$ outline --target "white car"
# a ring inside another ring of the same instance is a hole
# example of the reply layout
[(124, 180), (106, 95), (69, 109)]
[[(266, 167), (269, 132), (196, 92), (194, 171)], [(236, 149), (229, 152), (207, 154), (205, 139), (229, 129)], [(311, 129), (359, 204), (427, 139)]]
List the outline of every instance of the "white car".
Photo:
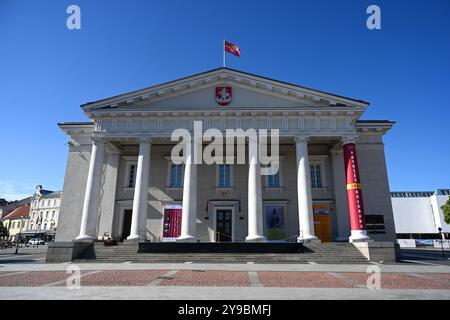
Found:
[(44, 245), (45, 243), (46, 242), (41, 239), (30, 239), (28, 243), (28, 245)]

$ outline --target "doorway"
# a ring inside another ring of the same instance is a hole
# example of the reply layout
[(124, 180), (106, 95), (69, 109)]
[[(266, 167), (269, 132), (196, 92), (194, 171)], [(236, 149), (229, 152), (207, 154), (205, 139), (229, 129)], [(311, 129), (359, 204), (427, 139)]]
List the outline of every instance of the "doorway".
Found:
[(233, 211), (230, 209), (216, 209), (216, 232), (215, 242), (232, 242), (233, 236), (233, 226), (232, 228), (233, 220), (232, 222), (233, 216)]
[(122, 233), (122, 237), (121, 241), (125, 240), (129, 236), (131, 231), (132, 213), (132, 209), (125, 209), (124, 212), (123, 224)]

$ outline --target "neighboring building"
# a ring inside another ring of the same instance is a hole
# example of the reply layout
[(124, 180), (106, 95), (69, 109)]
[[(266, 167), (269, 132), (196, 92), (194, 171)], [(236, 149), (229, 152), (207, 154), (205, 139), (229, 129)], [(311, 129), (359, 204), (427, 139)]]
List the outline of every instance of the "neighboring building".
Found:
[(3, 206), (0, 206), (0, 218), (3, 218), (17, 208), (31, 203), (31, 197), (28, 197), (21, 200), (18, 200), (9, 202)]
[(54, 192), (47, 190), (43, 190), (42, 186), (38, 185), (32, 199), (30, 209), (30, 220), (27, 227), (23, 233), (27, 240), (33, 238), (40, 238), (47, 242), (53, 241), (54, 239), (58, 221), (61, 196), (61, 191)]
[(408, 192), (391, 192), (391, 197), (396, 233), (398, 239), (442, 239), (437, 228), (442, 228), (442, 231), (448, 240), (450, 233), (450, 225), (445, 223), (441, 207), (446, 203), (450, 195), (450, 189), (440, 189), (436, 191), (430, 191), (420, 192), (416, 191)]
[[(323, 241), (365, 241), (369, 237), (378, 241), (395, 241), (395, 232), (384, 151), (383, 136), (395, 123), (384, 120), (360, 120), (369, 103), (225, 68), (220, 68), (182, 79), (83, 105), (82, 109), (92, 122), (58, 124), (70, 138), (67, 165), (56, 240), (66, 246), (70, 241), (100, 239), (105, 232), (117, 240), (162, 241), (166, 240), (214, 242), (271, 241), (307, 241), (319, 238)], [(281, 164), (278, 174), (261, 177), (259, 165), (238, 164), (173, 164), (170, 157), (173, 145), (171, 133), (181, 127), (193, 132), (194, 120), (202, 120), (203, 130), (215, 128), (223, 132), (227, 129), (279, 129)]]
[(20, 239), (23, 231), (27, 229), (30, 209), (30, 205), (25, 205), (17, 208), (10, 213), (2, 219), (4, 226), (8, 229), (9, 235), (8, 240), (13, 241)]
[[(0, 208), (5, 206), (9, 204), (10, 202), (3, 198), (0, 198)], [(1, 215), (0, 217), (1, 219)]]

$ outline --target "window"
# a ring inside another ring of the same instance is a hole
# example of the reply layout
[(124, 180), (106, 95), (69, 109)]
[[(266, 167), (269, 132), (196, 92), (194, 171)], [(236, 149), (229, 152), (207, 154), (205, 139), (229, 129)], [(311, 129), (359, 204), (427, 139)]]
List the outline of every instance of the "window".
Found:
[(382, 215), (366, 215), (365, 218), (366, 222), (366, 226), (369, 234), (384, 234), (386, 233), (385, 229), (384, 216)]
[(55, 212), (53, 209), (52, 214), (52, 219), (56, 218), (55, 217)]
[(229, 188), (232, 186), (231, 173), (231, 165), (227, 164), (222, 164), (218, 166), (218, 187), (221, 188)]
[(135, 183), (136, 171), (136, 164), (131, 164), (129, 167), (129, 171), (127, 185), (128, 188), (134, 188)]
[(280, 170), (277, 170), (279, 171), (275, 174), (273, 175), (268, 175), (267, 178), (267, 187), (270, 188), (279, 188), (280, 186)]
[(45, 219), (48, 219), (49, 215), (49, 211), (46, 211)]
[(321, 168), (321, 165), (319, 164), (314, 164), (310, 166), (311, 176), (311, 187), (314, 188), (320, 188), (324, 187), (322, 185)]
[(175, 188), (182, 188), (183, 186), (184, 167), (182, 164), (178, 165), (175, 164), (171, 164), (170, 179), (170, 187)]

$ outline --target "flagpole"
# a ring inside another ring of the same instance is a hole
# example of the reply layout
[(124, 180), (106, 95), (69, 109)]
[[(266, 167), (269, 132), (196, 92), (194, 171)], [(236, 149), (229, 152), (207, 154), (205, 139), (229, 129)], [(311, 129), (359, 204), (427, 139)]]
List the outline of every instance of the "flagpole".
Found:
[(225, 69), (226, 65), (226, 59), (225, 44), (225, 38), (223, 41), (223, 66)]

